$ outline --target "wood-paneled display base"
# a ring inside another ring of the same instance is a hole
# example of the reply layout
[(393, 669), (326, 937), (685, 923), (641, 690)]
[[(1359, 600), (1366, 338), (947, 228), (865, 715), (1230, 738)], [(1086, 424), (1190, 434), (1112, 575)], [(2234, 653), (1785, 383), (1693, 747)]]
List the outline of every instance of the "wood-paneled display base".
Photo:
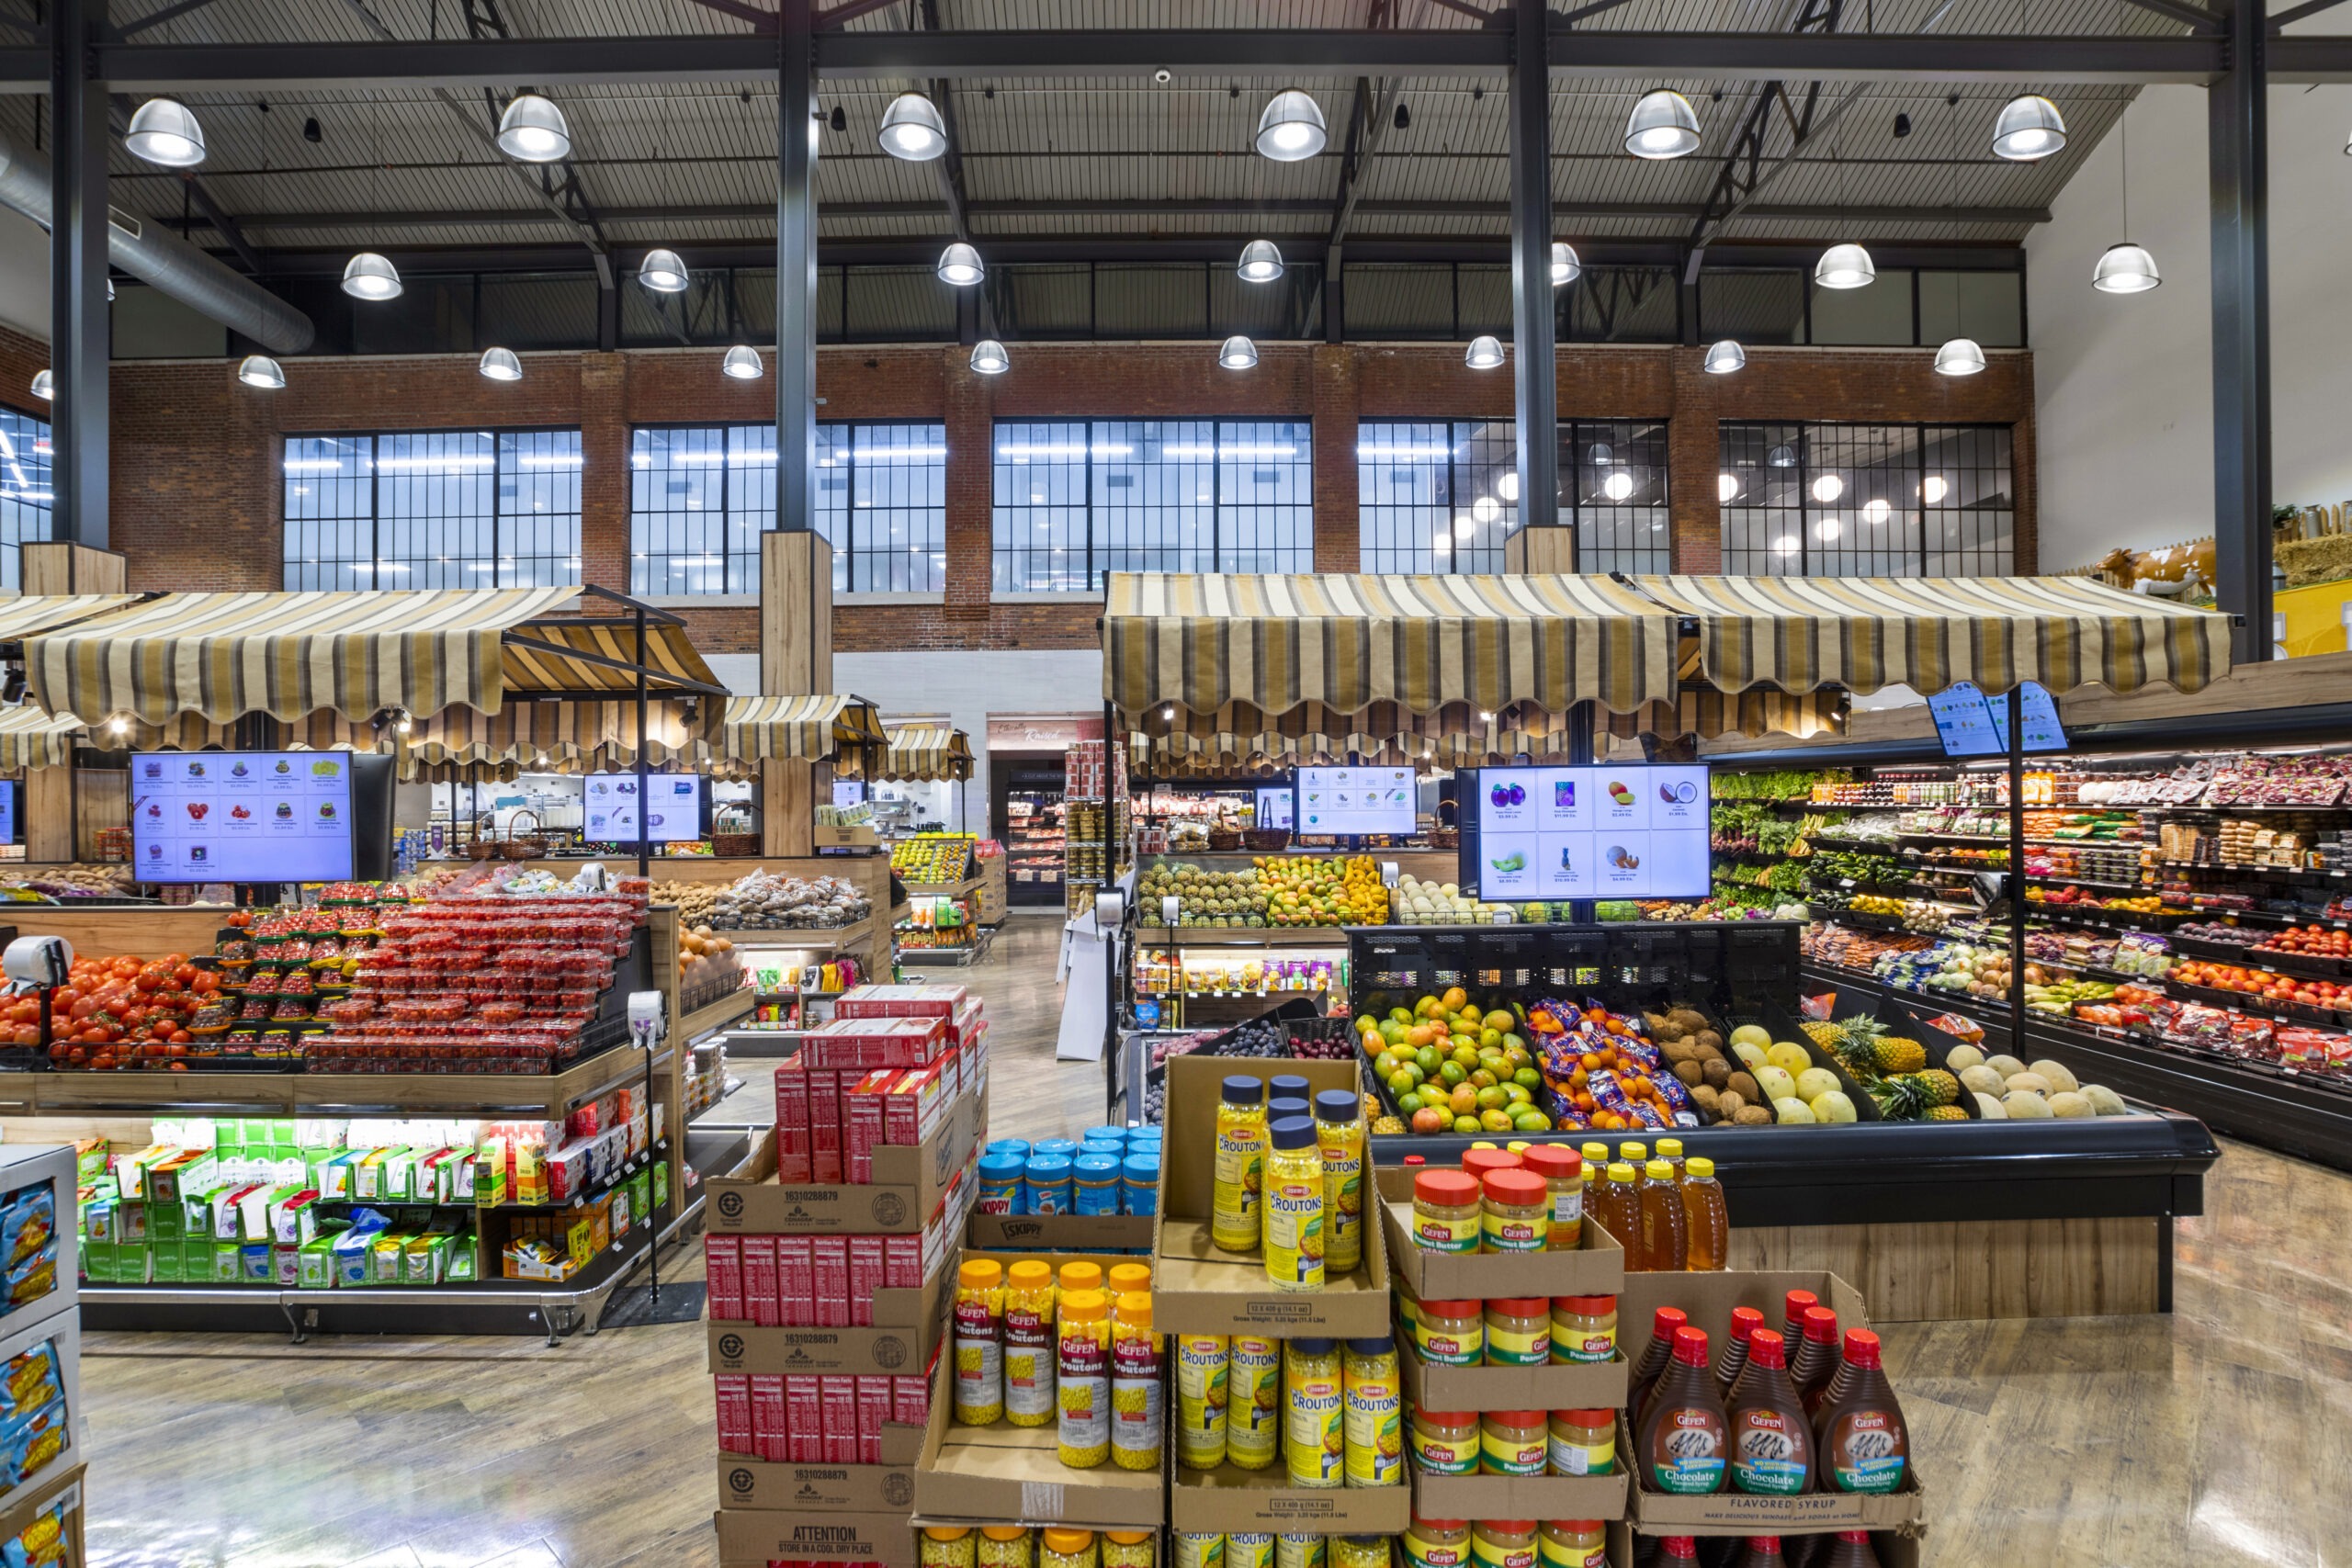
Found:
[(2169, 1310), (2171, 1218), (2159, 1216), (2112, 1217), (1735, 1229), (1731, 1235), (1731, 1266), (1737, 1270), (1831, 1270), (1861, 1289), (1874, 1322), (1890, 1323), (1967, 1319), (2032, 1318), (2149, 1314)]

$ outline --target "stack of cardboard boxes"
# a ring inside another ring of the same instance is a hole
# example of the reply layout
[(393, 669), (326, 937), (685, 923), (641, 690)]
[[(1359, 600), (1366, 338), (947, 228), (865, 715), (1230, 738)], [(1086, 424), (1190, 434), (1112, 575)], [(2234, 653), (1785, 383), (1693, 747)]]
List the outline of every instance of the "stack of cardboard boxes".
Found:
[(727, 1568), (781, 1561), (854, 1561), (912, 1566), (914, 1471), (929, 1420), (965, 1219), (978, 1190), (976, 1162), (987, 1124), (986, 1023), (978, 998), (954, 984), (854, 987), (839, 999), (835, 1020), (808, 1034), (799, 1055), (776, 1068), (777, 1124), (754, 1154), (756, 1179), (712, 1180), (707, 1201), (708, 1354), (719, 1431), (718, 1532)]

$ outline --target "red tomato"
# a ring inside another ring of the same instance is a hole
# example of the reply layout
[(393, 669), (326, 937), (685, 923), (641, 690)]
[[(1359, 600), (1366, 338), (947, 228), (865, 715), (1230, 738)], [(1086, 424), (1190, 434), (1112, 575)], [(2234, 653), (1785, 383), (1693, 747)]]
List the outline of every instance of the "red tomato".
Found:
[(220, 979), (216, 973), (199, 970), (188, 983), (189, 990), (199, 996), (208, 996), (217, 991), (220, 986)]
[(198, 974), (205, 973), (190, 963), (181, 962), (174, 966), (171, 972), (171, 978), (179, 986), (183, 987), (190, 984)]
[(175, 1045), (183, 1045), (192, 1041), (193, 1037), (191, 1033), (186, 1030), (182, 1029), (174, 1031), (170, 1036), (170, 1042)]

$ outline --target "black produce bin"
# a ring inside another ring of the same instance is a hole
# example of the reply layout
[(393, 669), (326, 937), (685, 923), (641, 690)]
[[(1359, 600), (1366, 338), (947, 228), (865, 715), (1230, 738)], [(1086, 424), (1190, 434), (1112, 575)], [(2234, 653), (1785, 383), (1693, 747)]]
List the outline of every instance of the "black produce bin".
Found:
[(1796, 994), (1799, 964), (1798, 922), (1745, 921), (1350, 928), (1350, 985), (1356, 1015), (1379, 1014), (1456, 985), (1475, 995), (1501, 991), (1519, 1000), (1597, 998), (1615, 1010), (1634, 1010), (1682, 1002), (1711, 1010), (1786, 1009)]

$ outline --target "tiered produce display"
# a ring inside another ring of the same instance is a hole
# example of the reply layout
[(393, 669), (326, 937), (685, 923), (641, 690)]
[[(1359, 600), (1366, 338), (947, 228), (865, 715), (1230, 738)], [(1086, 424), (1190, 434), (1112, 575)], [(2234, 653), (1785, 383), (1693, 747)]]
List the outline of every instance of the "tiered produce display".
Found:
[(1246, 869), (1205, 867), (1178, 860), (1161, 860), (1145, 867), (1136, 885), (1146, 915), (1156, 924), (1162, 898), (1178, 899), (1178, 926), (1184, 929), (1247, 929), (1382, 924), (1388, 919), (1389, 893), (1372, 857), (1254, 857)]

